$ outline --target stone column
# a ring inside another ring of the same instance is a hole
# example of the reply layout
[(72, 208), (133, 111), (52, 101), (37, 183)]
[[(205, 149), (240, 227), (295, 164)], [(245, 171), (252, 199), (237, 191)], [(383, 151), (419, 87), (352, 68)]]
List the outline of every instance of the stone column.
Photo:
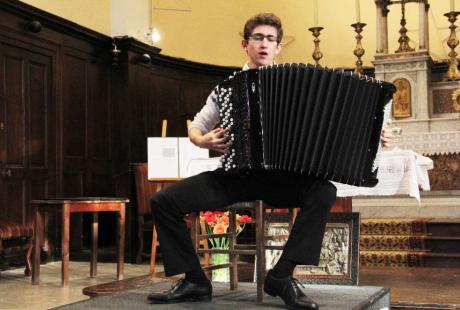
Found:
[(381, 10), (382, 17), (381, 20), (381, 36), (383, 53), (386, 54), (388, 54), (388, 29), (387, 16), (389, 11), (387, 7), (382, 7)]
[(428, 18), (425, 1), (423, 1), (419, 3), (419, 50), (427, 50), (428, 48), (427, 42), (428, 38), (428, 33), (427, 29), (428, 23)]
[(376, 19), (376, 53), (381, 54), (379, 53), (383, 53), (383, 48), (381, 35), (382, 31), (381, 27), (382, 13), (381, 5), (379, 1), (380, 0), (376, 0), (375, 2), (376, 8), (376, 14), (377, 12)]
[(425, 4), (425, 13), (424, 11), (425, 17), (425, 23), (424, 27), (425, 33), (425, 44), (427, 52), (429, 52), (429, 15), (429, 10), (430, 6), (428, 2), (428, 0)]

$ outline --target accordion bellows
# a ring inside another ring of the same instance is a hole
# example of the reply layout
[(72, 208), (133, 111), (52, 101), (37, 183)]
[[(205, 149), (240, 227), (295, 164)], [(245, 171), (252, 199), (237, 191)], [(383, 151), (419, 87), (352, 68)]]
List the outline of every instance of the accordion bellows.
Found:
[(223, 170), (230, 172), (239, 172), (249, 170), (276, 170), (294, 174), (307, 175), (358, 186), (374, 186), (378, 181), (372, 167), (377, 153), (385, 106), (390, 100), (395, 89), (392, 84), (361, 75), (303, 64), (281, 64), (238, 72), (217, 86), (217, 101), (219, 108), (222, 128), (229, 128), (232, 142), (229, 152), (222, 157)]

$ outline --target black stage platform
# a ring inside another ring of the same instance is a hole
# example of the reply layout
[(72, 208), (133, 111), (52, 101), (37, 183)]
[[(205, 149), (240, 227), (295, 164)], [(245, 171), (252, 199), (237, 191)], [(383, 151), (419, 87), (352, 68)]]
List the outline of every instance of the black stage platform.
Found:
[[(172, 282), (166, 281), (148, 286), (109, 295), (92, 298), (88, 300), (75, 303), (56, 308), (62, 310), (99, 309), (149, 309), (259, 309), (285, 309), (284, 305), (281, 299), (266, 295), (263, 303), (256, 303), (256, 288), (254, 283), (239, 283), (238, 290), (230, 291), (227, 284), (217, 283), (213, 283), (214, 294), (212, 302), (199, 302), (165, 305), (149, 304), (147, 300), (147, 295), (153, 291), (163, 291), (169, 289)], [(306, 285), (305, 290), (306, 294), (319, 303), (321, 310), (332, 309), (373, 309), (371, 310), (389, 309), (390, 305), (390, 294), (389, 289), (372, 286), (365, 286), (361, 287), (353, 286), (319, 285)]]

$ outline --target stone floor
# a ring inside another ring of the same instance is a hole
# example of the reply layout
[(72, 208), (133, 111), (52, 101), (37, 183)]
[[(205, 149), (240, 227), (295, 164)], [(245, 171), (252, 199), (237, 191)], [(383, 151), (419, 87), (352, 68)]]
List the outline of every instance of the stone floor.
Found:
[[(82, 300), (89, 298), (82, 294), (82, 288), (89, 286), (116, 280), (116, 263), (98, 263), (98, 274), (96, 278), (89, 278), (89, 263), (85, 262), (71, 261), (69, 269), (70, 275), (70, 284), (68, 288), (60, 288), (61, 279), (60, 277), (61, 265), (60, 261), (41, 265), (40, 272), (40, 285), (30, 285), (30, 277), (24, 277), (23, 268), (0, 271), (0, 310), (19, 309), (36, 310), (40, 310), (76, 302)], [(125, 264), (124, 279), (147, 274), (149, 270), (149, 266), (145, 264), (141, 265)], [(162, 265), (157, 265), (155, 271), (159, 272), (163, 270)]]
[[(88, 299), (81, 291), (85, 287), (111, 282), (116, 283), (116, 263), (98, 263), (98, 276), (94, 278), (89, 278), (89, 262), (70, 261), (70, 284), (68, 288), (61, 288), (60, 284), (61, 264), (57, 262), (41, 265), (39, 285), (30, 285), (30, 277), (24, 277), (23, 268), (0, 271), (0, 310), (19, 309), (25, 309), (30, 310), (51, 308)], [(363, 267), (360, 271), (360, 286), (383, 286), (391, 289), (392, 309), (433, 309), (460, 309), (460, 268), (377, 268)], [(147, 274), (149, 269), (147, 264), (139, 265), (125, 264), (125, 279), (132, 278), (138, 278)], [(155, 272), (163, 272), (162, 264), (157, 263)]]

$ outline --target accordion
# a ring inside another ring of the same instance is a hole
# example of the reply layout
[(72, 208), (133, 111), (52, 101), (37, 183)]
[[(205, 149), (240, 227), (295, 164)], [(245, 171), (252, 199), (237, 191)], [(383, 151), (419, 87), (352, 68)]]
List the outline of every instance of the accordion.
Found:
[(276, 170), (294, 174), (306, 175), (357, 186), (373, 186), (377, 184), (376, 171), (373, 166), (378, 152), (385, 105), (391, 100), (395, 87), (391, 84), (362, 75), (303, 64), (280, 64), (261, 68), (238, 72), (217, 86), (216, 91), (221, 123), (221, 127), (229, 129), (231, 144), (228, 151), (222, 158), (222, 166), (226, 172), (239, 172), (249, 170)]

